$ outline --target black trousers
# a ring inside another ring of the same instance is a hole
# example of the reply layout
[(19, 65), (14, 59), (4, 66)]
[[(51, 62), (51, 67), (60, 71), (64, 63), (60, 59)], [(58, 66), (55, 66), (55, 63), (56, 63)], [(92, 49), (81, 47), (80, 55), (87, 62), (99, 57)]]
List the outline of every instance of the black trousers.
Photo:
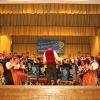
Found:
[(8, 70), (5, 72), (6, 84), (7, 85), (14, 85), (14, 84), (11, 72), (12, 71)]
[(54, 83), (55, 84), (57, 84), (57, 78), (56, 67), (56, 63), (54, 62), (50, 63), (48, 63), (47, 66), (47, 76), (49, 84), (51, 85), (51, 81), (53, 77)]

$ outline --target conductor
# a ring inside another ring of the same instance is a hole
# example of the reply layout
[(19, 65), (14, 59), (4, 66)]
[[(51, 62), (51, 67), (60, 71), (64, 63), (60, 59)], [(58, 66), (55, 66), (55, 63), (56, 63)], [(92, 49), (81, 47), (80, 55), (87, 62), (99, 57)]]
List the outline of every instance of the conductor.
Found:
[(54, 85), (57, 85), (57, 79), (56, 66), (56, 61), (61, 61), (61, 59), (58, 55), (55, 50), (52, 49), (52, 46), (48, 46), (47, 50), (44, 52), (43, 59), (43, 61), (46, 65), (47, 63), (47, 72), (48, 84), (51, 85), (51, 80), (52, 76), (54, 80)]

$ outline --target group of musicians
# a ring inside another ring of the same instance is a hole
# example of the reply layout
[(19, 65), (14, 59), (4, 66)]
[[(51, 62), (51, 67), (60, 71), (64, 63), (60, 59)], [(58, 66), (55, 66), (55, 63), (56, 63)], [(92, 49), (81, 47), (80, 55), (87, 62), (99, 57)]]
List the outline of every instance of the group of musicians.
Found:
[[(15, 53), (13, 54), (9, 54), (9, 56), (6, 52), (0, 53), (0, 75), (5, 77), (6, 83), (6, 85), (22, 85), (23, 82), (27, 81), (28, 77), (29, 78), (27, 62), (30, 60), (34, 62), (32, 63), (41, 63), (47, 66), (47, 74), (48, 84), (51, 85), (51, 81), (53, 76), (54, 84), (57, 85), (57, 79), (58, 79), (57, 75), (56, 66), (58, 65), (60, 67), (75, 67), (73, 71), (73, 80), (78, 82), (83, 85), (96, 85), (98, 80), (98, 75), (97, 73), (99, 69), (99, 64), (98, 59), (100, 58), (100, 54), (95, 58), (92, 56), (85, 56), (78, 57), (74, 59), (67, 59), (59, 57), (55, 50), (52, 49), (52, 46), (48, 46), (48, 48), (44, 53), (42, 56), (43, 61), (42, 59), (41, 61), (41, 57), (40, 57), (35, 54), (34, 54), (33, 58), (31, 55), (30, 57), (28, 52), (25, 56), (24, 52), (21, 56), (19, 56)], [(66, 79), (67, 81), (67, 78)]]

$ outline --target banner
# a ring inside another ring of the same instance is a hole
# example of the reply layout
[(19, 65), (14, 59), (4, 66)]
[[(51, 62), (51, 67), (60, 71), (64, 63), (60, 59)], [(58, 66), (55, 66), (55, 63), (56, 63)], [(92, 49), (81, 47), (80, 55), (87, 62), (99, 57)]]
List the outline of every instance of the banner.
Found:
[(62, 40), (39, 40), (37, 45), (37, 47), (38, 45), (37, 50), (39, 54), (44, 53), (47, 49), (48, 45), (51, 45), (54, 51), (55, 49), (57, 53), (62, 54), (64, 53), (64, 41)]

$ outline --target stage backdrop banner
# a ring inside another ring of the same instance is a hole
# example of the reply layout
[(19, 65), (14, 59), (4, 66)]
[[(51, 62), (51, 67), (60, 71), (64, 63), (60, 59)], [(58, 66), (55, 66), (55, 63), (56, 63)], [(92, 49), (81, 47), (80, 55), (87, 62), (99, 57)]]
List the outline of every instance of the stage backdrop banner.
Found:
[(43, 53), (47, 50), (48, 45), (51, 45), (54, 51), (55, 49), (57, 53), (62, 54), (64, 53), (64, 41), (62, 40), (39, 40), (37, 45), (38, 45), (37, 49), (38, 53), (42, 54)]

